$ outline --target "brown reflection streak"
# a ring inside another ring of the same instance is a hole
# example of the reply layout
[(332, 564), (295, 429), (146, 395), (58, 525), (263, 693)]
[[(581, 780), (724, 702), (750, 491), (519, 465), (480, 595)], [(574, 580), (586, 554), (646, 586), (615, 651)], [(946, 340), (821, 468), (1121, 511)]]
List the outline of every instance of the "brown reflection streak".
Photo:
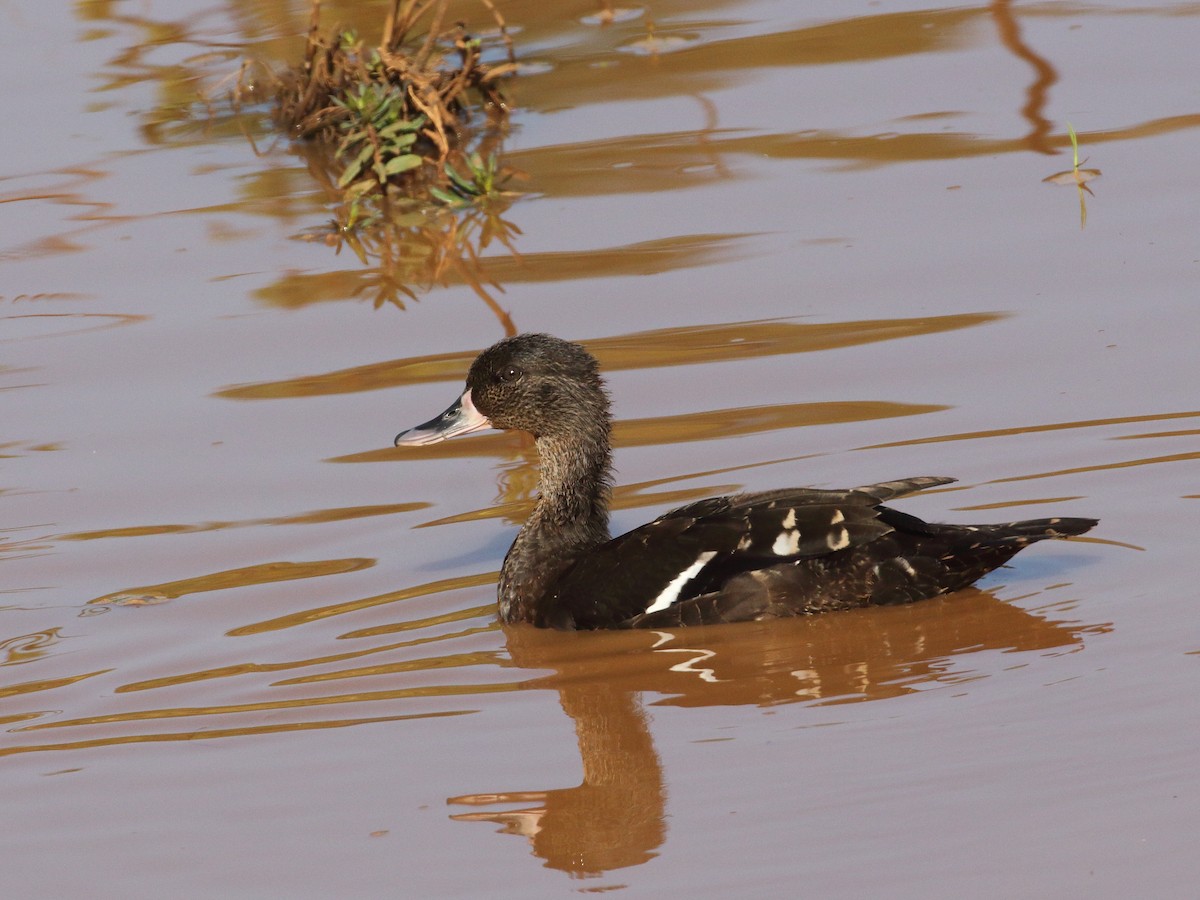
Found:
[[(901, 319), (864, 320), (826, 323), (804, 323), (787, 320), (752, 321), (649, 330), (613, 337), (580, 341), (600, 360), (605, 371), (614, 371), (703, 364), (820, 351), (934, 334), (985, 325), (1004, 319), (1004, 313), (985, 312)], [(231, 399), (270, 399), (333, 395), (425, 383), (462, 381), (479, 349), (461, 352), (395, 360), (284, 381), (232, 386), (214, 394)]]
[[(677, 506), (716, 495), (735, 493), (741, 489), (741, 484), (707, 484), (693, 488), (653, 493), (642, 493), (645, 487), (658, 482), (645, 482), (639, 485), (624, 485), (614, 488), (610, 510), (633, 510), (655, 505), (668, 505)], [(498, 504), (482, 509), (473, 510), (421, 523), (414, 527), (423, 528), (501, 518), (515, 524), (522, 522), (533, 511), (532, 499), (522, 499)], [(515, 491), (518, 496), (528, 498), (532, 496), (532, 491)], [(700, 476), (694, 475), (678, 476), (675, 480), (683, 480)]]
[(134, 602), (139, 598), (151, 598), (148, 602), (177, 598), (189, 594), (346, 573), (361, 570), (374, 565), (376, 560), (367, 558), (350, 558), (303, 563), (275, 562), (228, 570), (156, 585), (131, 588), (86, 601), (90, 604), (120, 604)]
[(340, 720), (328, 720), (317, 722), (290, 723), (222, 729), (210, 729), (194, 732), (118, 736), (63, 743), (0, 748), (0, 757), (35, 752), (66, 750), (75, 750), (131, 744), (155, 743), (202, 740), (338, 728), (364, 724), (465, 715), (475, 711), (471, 710), (450, 710), (446, 711), (401, 715), (356, 718)]
[[(380, 645), (343, 653), (274, 663), (244, 663), (151, 679), (125, 684), (112, 689), (116, 694), (158, 689), (224, 678), (289, 671), (312, 666), (327, 665), (354, 660), (381, 653), (387, 653), (423, 644), (464, 637), (490, 630), (488, 626), (463, 629), (457, 632)], [(418, 627), (427, 627), (436, 624), (423, 619)], [(474, 615), (479, 615), (479, 610), (469, 610)]]
[[(753, 234), (729, 234), (681, 235), (627, 245), (590, 250), (556, 251), (529, 254), (480, 257), (475, 264), (480, 279), (494, 285), (514, 283), (538, 283), (597, 279), (659, 273), (671, 270), (717, 264), (748, 255), (747, 241)], [(356, 298), (376, 287), (379, 277), (378, 268), (316, 272), (291, 272), (255, 292), (255, 296), (267, 303), (286, 308), (301, 308), (315, 303)], [(452, 269), (442, 275), (445, 284), (471, 284)]]
[[(355, 639), (407, 632), (475, 618), (486, 618), (490, 620), (494, 617), (496, 609), (494, 599), (485, 604), (456, 610), (449, 613), (385, 625), (373, 626), (339, 635), (343, 639)], [(488, 584), (495, 584), (499, 573), (492, 573)], [(469, 629), (463, 633), (473, 633), (477, 630), (490, 630), (490, 625), (481, 629)], [(454, 635), (445, 635), (438, 638), (449, 637)]]
[(614, 444), (619, 447), (642, 446), (718, 439), (784, 429), (864, 421), (927, 414), (947, 410), (946, 406), (931, 404), (913, 404), (876, 401), (833, 401), (829, 402), (786, 404), (756, 407), (743, 407), (681, 415), (620, 421), (614, 427)]
[(233, 629), (227, 632), (230, 636), (253, 635), (291, 627), (399, 601), (459, 589), (494, 584), (499, 576), (497, 571), (440, 580), (417, 586), (357, 600), (304, 611)]
[(1027, 100), (1020, 113), (1030, 122), (1031, 130), (1025, 139), (1030, 148), (1040, 153), (1051, 155), (1057, 152), (1047, 140), (1051, 130), (1051, 124), (1043, 115), (1049, 88), (1058, 81), (1058, 74), (1051, 64), (1028, 47), (1023, 41), (1018, 23), (1011, 9), (1011, 0), (993, 0), (989, 8), (994, 19), (1001, 42), (1013, 54), (1030, 65), (1035, 73), (1035, 79), (1027, 89)]
[(274, 682), (272, 686), (288, 686), (319, 683), (356, 678), (398, 674), (418, 671), (443, 670), (452, 668), (495, 664), (497, 655), (491, 651), (475, 652), (413, 659), (395, 662), (295, 677)]
[[(0, 364), (0, 377), (6, 378), (17, 375), (27, 375), (32, 373), (36, 370), (32, 368), (19, 368)], [(45, 386), (45, 382), (26, 382), (0, 386), (0, 391), (11, 391)], [(0, 444), (0, 449), (7, 449), (21, 445), (22, 442), (15, 442), (11, 441)], [(13, 454), (0, 454), (0, 458), (8, 458)]]
[(659, 706), (768, 705), (806, 701), (814, 706), (880, 700), (987, 676), (964, 663), (982, 651), (1064, 653), (1082, 648), (1084, 636), (1107, 633), (1112, 626), (1049, 621), (1046, 616), (1070, 606), (1070, 600), (1034, 613), (1000, 601), (988, 592), (972, 589), (942, 600), (765, 623), (690, 628), (678, 632), (562, 634), (518, 626), (504, 626), (512, 666), (553, 672), (521, 684), (522, 689), (556, 690), (564, 711), (575, 723), (585, 778), (577, 787), (476, 793), (448, 798), (448, 804), (478, 807), (520, 803), (521, 809), (457, 813), (452, 819), (502, 824), (504, 833), (524, 835), (548, 867), (583, 876), (642, 864), (651, 859), (666, 839), (665, 779), (639, 694), (659, 694)]
[(0, 339), (0, 343), (78, 335), (136, 324), (148, 320), (149, 316), (132, 314), (82, 313), (36, 313), (5, 316), (0, 317), (0, 319), (41, 319), (57, 321), (62, 320), (107, 320), (102, 322), (38, 335), (27, 335), (17, 338), (8, 338)]
[[(927, 414), (947, 410), (948, 406), (931, 404), (910, 404), (879, 401), (830, 401), (755, 407), (740, 407), (679, 415), (616, 421), (613, 427), (613, 445), (619, 448), (654, 446), (721, 439), (792, 428), (866, 421)], [(502, 455), (514, 439), (503, 435), (486, 434), (456, 441), (418, 447), (384, 448), (333, 458), (327, 461), (340, 463), (381, 462), (396, 459), (414, 460), (480, 457)]]
[(1085, 498), (1078, 495), (1070, 495), (1066, 496), (1023, 499), (981, 504), (966, 505), (954, 507), (955, 511), (978, 511), (1022, 507), (1031, 505), (1064, 503)]
[[(1192, 452), (1108, 463), (1064, 469), (1033, 474), (994, 479), (987, 483), (1002, 483), (1078, 474), (1087, 472), (1100, 471), (1175, 462), (1190, 461), (1200, 459), (1200, 452)], [(1078, 540), (1089, 541), (1096, 539), (1084, 537)]]
[[(36, 189), (32, 191), (0, 194), (0, 204), (21, 202), (50, 203), (79, 209), (65, 218), (69, 221), (89, 223), (56, 235), (46, 235), (29, 240), (18, 246), (0, 251), (0, 260), (16, 261), (81, 252), (90, 248), (78, 238), (101, 227), (128, 219), (114, 214), (115, 205), (110, 202), (87, 200), (82, 190), (107, 178), (109, 173), (99, 168), (90, 168), (81, 165), (62, 169), (55, 173), (66, 177), (67, 181), (54, 190)], [(47, 294), (37, 296), (52, 297), (56, 295)]]
[(136, 537), (167, 534), (190, 534), (235, 528), (273, 525), (320, 524), (414, 511), (430, 507), (430, 503), (422, 502), (374, 505), (320, 510), (291, 516), (275, 517), (235, 521), (219, 521), (191, 525), (173, 524), (137, 526), (70, 533), (58, 535), (57, 540), (83, 541), (112, 538)]
[(44, 714), (39, 712), (32, 712), (30, 713), (21, 713), (4, 716), (0, 716), (0, 725), (4, 725), (13, 724), (26, 721), (37, 718)]
[(1153, 438), (1191, 436), (1200, 435), (1200, 429), (1185, 429), (1178, 430), (1115, 436), (1113, 440), (1135, 440)]
[(47, 690), (51, 690), (70, 685), (92, 677), (112, 671), (111, 669), (102, 669), (96, 671), (60, 678), (27, 682), (0, 688), (0, 698), (10, 697), (29, 694)]
[[(60, 442), (40, 442), (36, 443), (29, 441), (9, 441), (0, 443), (0, 459), (18, 458), (35, 453), (54, 452), (64, 449), (64, 444)], [(11, 387), (26, 387), (35, 385), (21, 385)], [(1, 391), (10, 388), (0, 388)], [(5, 492), (0, 488), (0, 493)]]
[[(747, 76), (760, 77), (762, 69), (774, 67), (794, 69), (804, 66), (852, 64), (934, 54), (966, 45), (974, 38), (974, 26), (986, 13), (974, 7), (918, 10), (876, 15), (857, 15), (798, 28), (771, 28), (763, 33), (720, 39), (714, 29), (699, 43), (680, 52), (644, 56), (616, 53), (608, 42), (596, 42), (594, 52), (580, 51), (557, 58), (553, 80), (518, 85), (524, 106), (537, 110), (572, 108), (594, 103), (601, 97), (605, 102), (676, 98), (683, 93), (712, 93), (728, 89), (731, 80)], [(596, 93), (597, 67), (604, 66), (604, 93)], [(507, 3), (505, 8), (510, 20), (522, 21)], [(544, 12), (532, 13), (532, 21), (544, 19)], [(512, 153), (509, 158), (520, 159), (522, 154)], [(687, 6), (694, 16), (695, 3)]]
[[(202, 717), (301, 709), (311, 709), (333, 705), (434, 697), (440, 697), (507, 692), (517, 688), (512, 684), (463, 684), (459, 685), (441, 685), (301, 698), (238, 704), (137, 710), (106, 715), (82, 717), (34, 724), (11, 731), (27, 732), (61, 728), (135, 722)], [(228, 734), (253, 733), (258, 726), (249, 726), (245, 729), (228, 729)], [(318, 727), (320, 723), (293, 723), (296, 728)], [(214, 733), (206, 730), (198, 733), (203, 736)], [(153, 735), (142, 736), (153, 739)]]
[(1186, 411), (1169, 413), (1107, 418), (1035, 425), (1019, 426), (1003, 429), (961, 433), (867, 445), (854, 449), (869, 450), (964, 440), (970, 440), (1063, 430), (1171, 420), (1178, 419), (1200, 417), (1200, 411)]
[[(866, 135), (841, 131), (812, 129), (801, 132), (742, 135), (725, 132), (711, 138), (706, 151), (778, 159), (823, 160), (839, 164), (843, 171), (857, 171), (894, 163), (987, 158), (1030, 150), (1027, 138), (989, 138), (971, 133), (894, 133)], [(539, 181), (549, 194), (560, 197), (637, 193), (636, 186), (624, 182), (628, 168), (616, 173), (590, 171), (585, 164), (592, 157), (604, 157), (610, 170), (613, 155), (656, 161), (658, 169), (678, 169), (706, 162), (696, 149), (697, 131), (666, 135), (638, 136), (606, 141), (541, 147), (527, 154), (537, 158), (526, 160), (525, 167), (539, 172)], [(1088, 131), (1086, 136), (1089, 147), (1111, 141), (1130, 141), (1152, 136), (1190, 130), (1200, 126), (1200, 114), (1167, 117), (1107, 131)], [(1047, 146), (1070, 148), (1068, 135), (1044, 138)], [(655, 181), (655, 190), (666, 189), (660, 171)]]

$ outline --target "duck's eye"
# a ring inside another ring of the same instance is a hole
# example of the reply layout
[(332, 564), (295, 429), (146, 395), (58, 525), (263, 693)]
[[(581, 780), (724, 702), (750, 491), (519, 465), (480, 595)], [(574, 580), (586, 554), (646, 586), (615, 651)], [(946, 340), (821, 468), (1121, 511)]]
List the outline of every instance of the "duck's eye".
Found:
[(493, 381), (498, 384), (516, 380), (521, 375), (520, 370), (512, 366), (501, 370), (497, 370), (493, 377)]

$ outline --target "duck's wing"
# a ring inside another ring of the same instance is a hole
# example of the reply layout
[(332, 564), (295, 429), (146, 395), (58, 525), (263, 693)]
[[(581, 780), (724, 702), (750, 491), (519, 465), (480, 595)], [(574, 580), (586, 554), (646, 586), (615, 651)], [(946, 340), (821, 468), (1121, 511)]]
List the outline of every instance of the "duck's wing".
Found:
[(948, 483), (949, 478), (921, 477), (838, 491), (799, 488), (708, 499), (676, 509), (583, 555), (554, 585), (552, 602), (545, 604), (555, 620), (543, 624), (571, 628), (602, 628), (663, 610), (717, 589), (738, 574), (800, 559), (820, 557), (867, 543), (893, 531), (892, 526), (880, 519), (880, 502), (928, 487)]
[(840, 490), (833, 490), (804, 487), (772, 490), (704, 499), (672, 510), (659, 517), (656, 522), (674, 518), (699, 518), (740, 509), (763, 508), (780, 508), (817, 503), (842, 503), (859, 504), (865, 502), (875, 505), (932, 487), (953, 483), (958, 479), (945, 476), (921, 476)]

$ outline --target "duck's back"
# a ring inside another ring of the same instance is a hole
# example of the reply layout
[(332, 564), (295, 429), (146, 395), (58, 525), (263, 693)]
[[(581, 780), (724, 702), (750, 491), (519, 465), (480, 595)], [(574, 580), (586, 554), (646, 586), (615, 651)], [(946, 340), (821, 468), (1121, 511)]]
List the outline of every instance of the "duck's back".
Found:
[(650, 523), (582, 554), (552, 587), (542, 606), (541, 624), (564, 628), (662, 627), (779, 618), (877, 604), (909, 603), (966, 587), (1033, 541), (1083, 533), (1096, 523), (1090, 519), (1046, 519), (994, 525), (967, 526), (932, 524), (882, 505), (884, 501), (955, 480), (941, 477), (920, 477), (838, 491), (801, 488), (708, 499), (673, 510)]

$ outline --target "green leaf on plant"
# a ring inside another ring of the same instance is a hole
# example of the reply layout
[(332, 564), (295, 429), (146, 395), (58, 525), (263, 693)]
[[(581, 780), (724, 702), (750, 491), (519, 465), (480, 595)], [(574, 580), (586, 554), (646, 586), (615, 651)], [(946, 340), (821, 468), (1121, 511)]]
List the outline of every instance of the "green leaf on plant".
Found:
[(437, 187), (430, 188), (430, 193), (434, 198), (443, 203), (450, 206), (459, 206), (464, 205), (465, 201), (462, 197)]
[(451, 164), (447, 161), (444, 165), (444, 169), (448, 177), (453, 184), (468, 194), (474, 195), (478, 192), (473, 180), (465, 178), (457, 172)]
[(415, 154), (406, 154), (389, 159), (384, 167), (385, 175), (389, 177), (420, 167), (422, 163), (421, 157)]
[(363, 167), (373, 154), (373, 147), (368, 144), (347, 167), (339, 178), (338, 183), (338, 188), (345, 188), (350, 182), (354, 180), (361, 171)]

